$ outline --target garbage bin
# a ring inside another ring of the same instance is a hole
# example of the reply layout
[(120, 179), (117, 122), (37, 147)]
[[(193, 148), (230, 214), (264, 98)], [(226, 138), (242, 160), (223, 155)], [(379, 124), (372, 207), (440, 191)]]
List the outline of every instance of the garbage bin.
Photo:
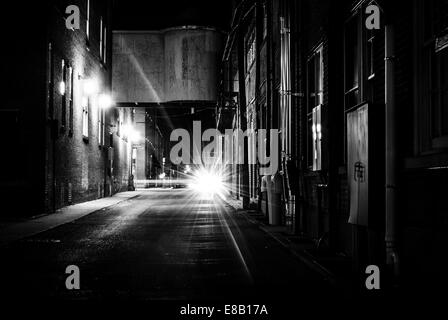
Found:
[(268, 203), (267, 188), (267, 184), (268, 176), (263, 176), (261, 180), (261, 186), (260, 190), (261, 194), (261, 211), (267, 219), (268, 215)]
[(270, 190), (270, 198), (268, 195), (268, 204), (269, 220), (269, 224), (274, 225), (281, 225), (281, 212), (282, 214), (281, 205), (281, 197), (283, 190), (282, 180), (279, 174), (275, 174), (275, 175), (271, 177)]

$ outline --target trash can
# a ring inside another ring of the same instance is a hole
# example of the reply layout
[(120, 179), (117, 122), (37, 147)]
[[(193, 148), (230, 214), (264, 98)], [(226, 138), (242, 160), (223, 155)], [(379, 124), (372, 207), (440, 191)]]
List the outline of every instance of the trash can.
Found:
[(281, 212), (282, 214), (281, 205), (281, 197), (283, 190), (282, 180), (280, 174), (276, 174), (271, 177), (270, 190), (270, 198), (268, 195), (268, 206), (269, 220), (269, 224), (274, 225), (281, 225)]
[(261, 186), (260, 190), (261, 194), (261, 211), (267, 219), (268, 215), (268, 203), (267, 188), (267, 184), (268, 176), (263, 176), (261, 180)]

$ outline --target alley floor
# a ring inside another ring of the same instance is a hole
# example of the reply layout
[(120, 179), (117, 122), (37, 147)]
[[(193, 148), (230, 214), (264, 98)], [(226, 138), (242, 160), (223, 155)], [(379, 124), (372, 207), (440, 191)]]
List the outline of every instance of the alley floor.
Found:
[[(141, 191), (139, 195), (54, 228), (4, 245), (0, 249), (1, 258), (0, 272), (4, 276), (2, 287), (9, 296), (21, 299), (37, 298), (80, 299), (193, 300), (215, 300), (242, 299), (246, 301), (261, 302), (270, 299), (292, 299), (302, 295), (312, 299), (338, 293), (318, 274), (301, 262), (280, 244), (243, 215), (221, 200), (201, 198), (188, 189), (150, 189)], [(68, 265), (77, 265), (80, 271), (80, 290), (67, 290), (65, 284), (66, 277), (65, 270)]]

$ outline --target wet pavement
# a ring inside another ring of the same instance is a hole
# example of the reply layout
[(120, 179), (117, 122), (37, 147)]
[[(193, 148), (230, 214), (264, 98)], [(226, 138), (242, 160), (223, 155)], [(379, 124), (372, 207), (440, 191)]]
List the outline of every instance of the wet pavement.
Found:
[[(319, 299), (326, 295), (335, 295), (331, 286), (317, 273), (309, 268), (254, 223), (220, 199), (202, 198), (188, 189), (150, 189), (142, 192), (136, 197), (95, 212), (76, 220), (30, 237), (16, 241), (0, 248), (1, 260), (2, 288), (10, 298), (27, 299), (85, 299), (192, 300), (241, 300), (259, 302), (271, 299), (295, 299), (300, 296)], [(67, 290), (65, 286), (67, 265), (77, 265), (80, 270), (80, 290)]]

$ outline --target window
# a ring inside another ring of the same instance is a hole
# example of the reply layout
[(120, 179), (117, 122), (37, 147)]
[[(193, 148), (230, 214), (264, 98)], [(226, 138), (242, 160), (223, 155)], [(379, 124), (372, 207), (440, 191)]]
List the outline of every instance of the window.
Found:
[(87, 39), (89, 39), (90, 27), (90, 22), (89, 24), (90, 16), (90, 0), (87, 0), (86, 7), (86, 33)]
[(73, 68), (70, 66), (68, 69), (69, 89), (68, 87), (69, 93), (68, 92), (69, 104), (69, 135), (73, 135), (73, 119), (74, 113), (73, 115), (74, 110), (73, 109), (74, 88), (74, 75)]
[(256, 51), (255, 44), (255, 31), (253, 30), (250, 34), (250, 36), (247, 42), (246, 47), (246, 72), (247, 70), (248, 72), (252, 65), (255, 60), (255, 49)]
[(345, 54), (344, 58), (345, 74), (345, 107), (348, 109), (359, 104), (361, 102), (360, 95), (360, 85), (359, 81), (360, 77), (360, 69), (359, 67), (360, 63), (359, 30), (359, 16), (357, 15), (350, 19), (345, 28)]
[(423, 23), (422, 56), (423, 61), (421, 82), (422, 86), (422, 105), (427, 114), (429, 109), (429, 116), (422, 115), (422, 120), (427, 123), (422, 123), (423, 130), (426, 134), (425, 141), (426, 149), (431, 149), (448, 148), (448, 24), (446, 14), (448, 10), (448, 5), (447, 1), (426, 1), (424, 5)]
[(375, 44), (378, 30), (368, 30), (364, 24), (367, 17), (365, 13), (365, 5), (357, 9), (352, 17), (349, 18), (345, 25), (344, 36), (344, 61), (345, 77), (344, 81), (345, 105), (346, 110), (358, 105), (363, 102), (373, 99), (373, 85), (371, 81), (375, 75)]
[(66, 123), (66, 111), (67, 101), (66, 97), (67, 79), (67, 68), (66, 63), (64, 59), (62, 59), (61, 64), (61, 80), (59, 84), (59, 92), (61, 95), (61, 130), (65, 129)]
[(122, 131), (122, 127), (121, 112), (117, 110), (116, 113), (117, 128), (117, 132), (116, 132), (118, 137), (121, 137), (122, 132), (120, 131)]
[(88, 138), (89, 136), (89, 127), (88, 129), (89, 121), (89, 110), (90, 100), (89, 98), (84, 96), (82, 99), (82, 134), (84, 138)]
[(100, 17), (100, 30), (99, 28), (100, 34), (100, 41), (99, 46), (100, 54), (100, 58), (103, 62), (103, 19), (104, 18)]
[(307, 67), (307, 115), (308, 119), (307, 134), (308, 137), (307, 142), (307, 158), (308, 166), (312, 168), (313, 171), (321, 170), (321, 145), (322, 135), (321, 110), (323, 102), (323, 87), (324, 75), (323, 52), (323, 47), (321, 44), (313, 53), (308, 60)]
[(267, 26), (268, 20), (267, 7), (266, 9), (267, 4), (265, 3), (263, 3), (263, 38), (264, 40), (267, 36)]
[(366, 41), (366, 66), (367, 72), (366, 72), (368, 79), (369, 80), (373, 78), (375, 74), (374, 67), (374, 48), (375, 34), (375, 30), (367, 30), (366, 35), (367, 36)]
[(47, 82), (48, 92), (47, 91), (48, 98), (48, 117), (52, 119), (54, 112), (54, 108), (53, 104), (54, 96), (54, 56), (53, 52), (52, 43), (49, 43), (48, 46), (47, 56), (48, 62), (47, 76), (48, 84)]
[(308, 62), (308, 113), (312, 111), (313, 108), (319, 105), (323, 104), (323, 59), (322, 50), (323, 48), (321, 44), (313, 53), (309, 59)]
[(104, 24), (103, 21), (103, 17), (101, 17), (100, 20), (100, 42), (99, 46), (100, 52), (100, 58), (101, 62), (106, 63), (107, 45), (107, 28)]
[(321, 152), (322, 130), (322, 123), (321, 118), (322, 104), (313, 108), (311, 119), (311, 123), (312, 153), (312, 170), (317, 171), (322, 169), (321, 162)]
[(104, 34), (103, 39), (103, 63), (106, 63), (107, 61), (107, 29), (106, 25), (103, 29)]
[(280, 110), (281, 124), (280, 123), (281, 132), (282, 150), (288, 158), (290, 156), (292, 147), (291, 142), (291, 113), (291, 81), (290, 48), (290, 34), (289, 21), (288, 17), (280, 17)]

